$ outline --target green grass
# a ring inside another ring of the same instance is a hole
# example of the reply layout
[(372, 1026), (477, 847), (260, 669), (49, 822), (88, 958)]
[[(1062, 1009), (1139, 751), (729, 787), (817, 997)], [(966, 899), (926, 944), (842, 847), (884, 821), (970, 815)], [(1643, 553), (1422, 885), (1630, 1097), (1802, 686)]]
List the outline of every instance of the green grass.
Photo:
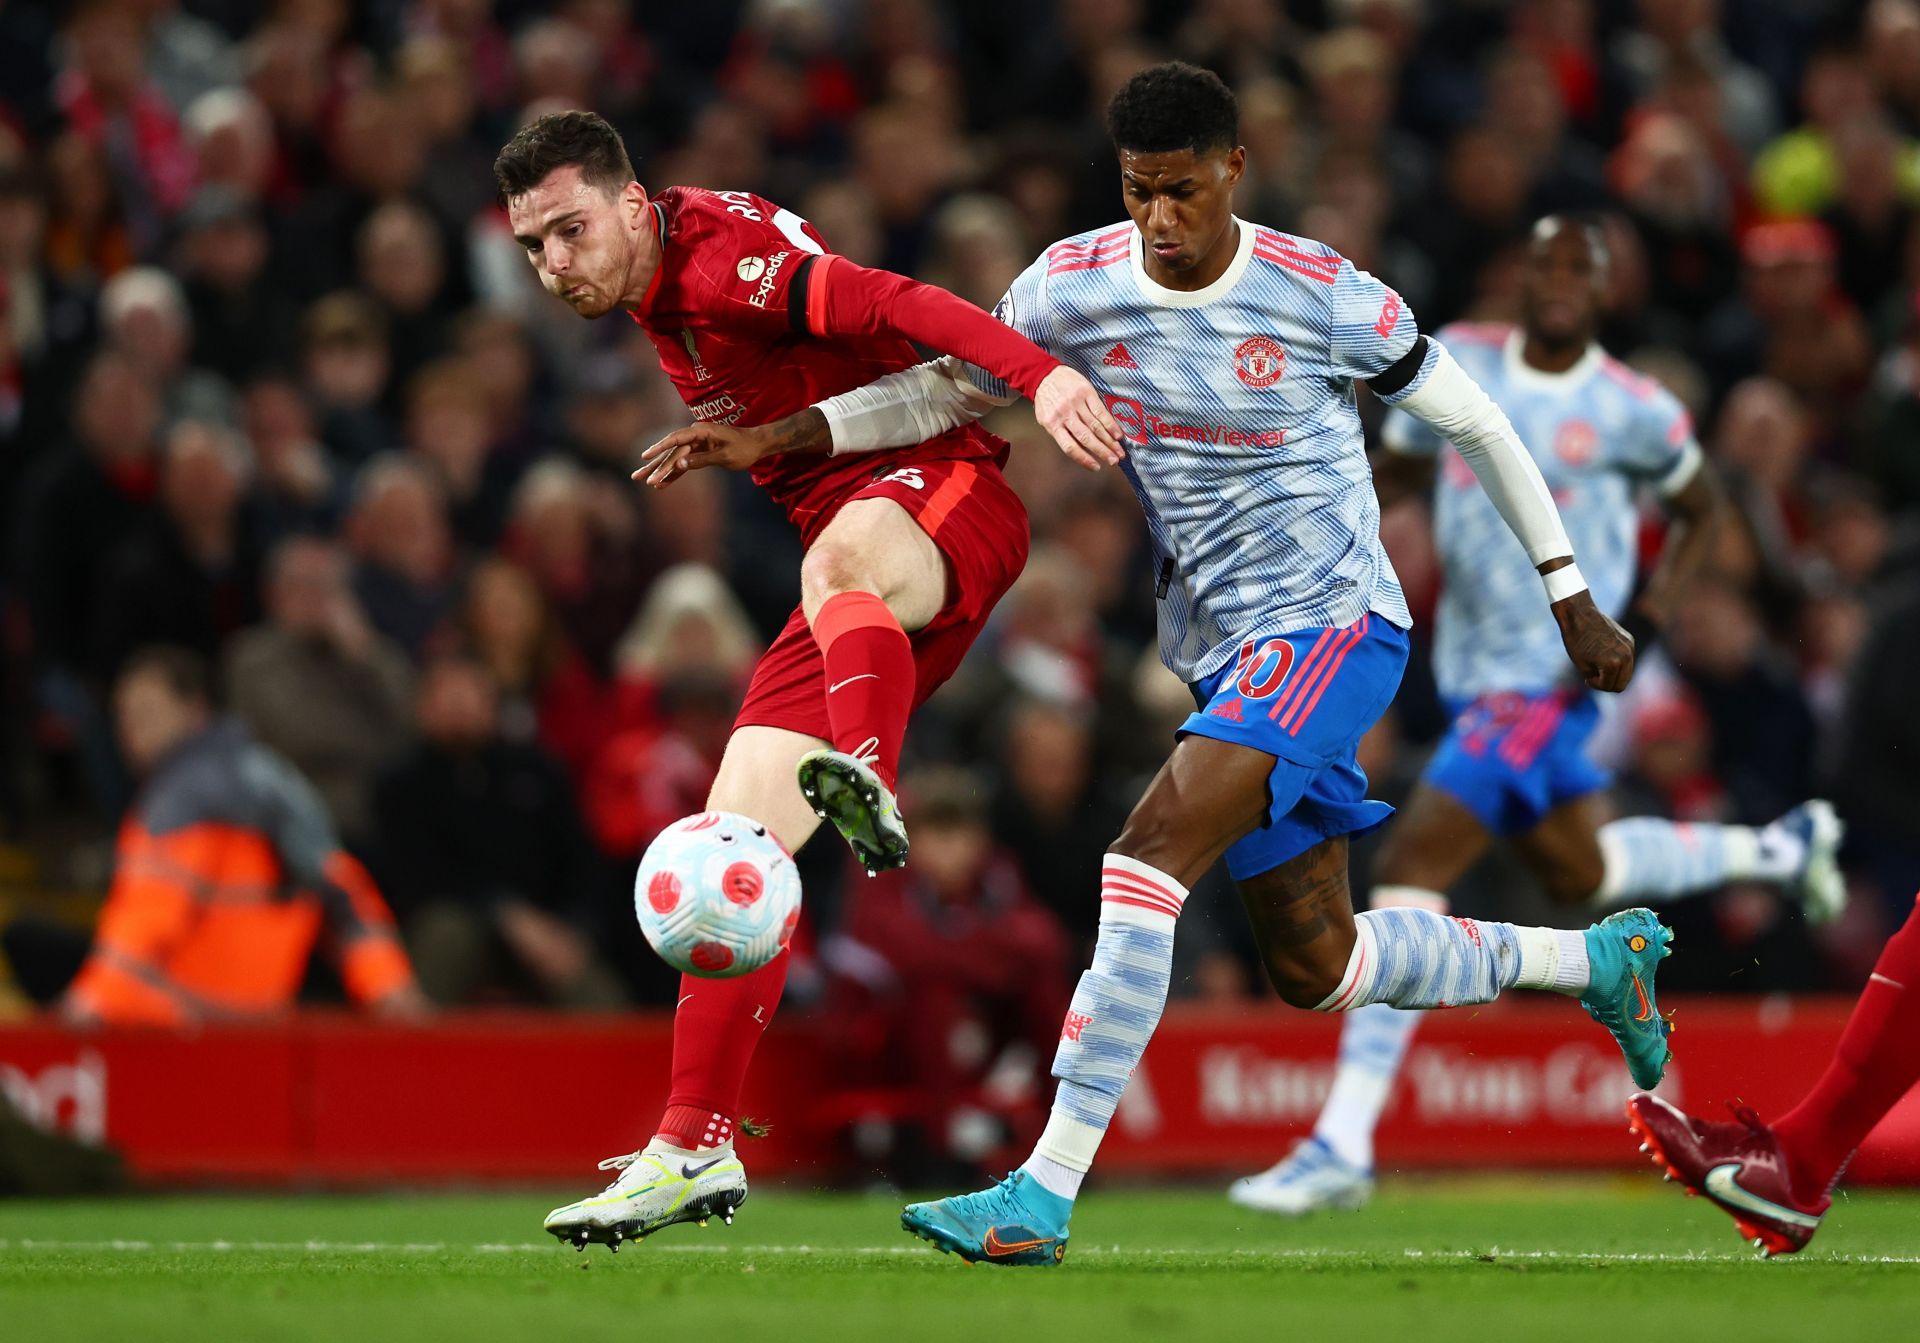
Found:
[(1288, 1222), (1243, 1215), (1210, 1189), (1158, 1192), (1094, 1189), (1077, 1214), (1067, 1263), (1056, 1271), (968, 1268), (899, 1233), (896, 1200), (761, 1188), (734, 1228), (673, 1228), (614, 1257), (598, 1246), (579, 1256), (539, 1235), (538, 1216), (564, 1194), (142, 1198), (108, 1202), (0, 1203), (0, 1338), (43, 1341), (313, 1340), (341, 1343), (725, 1337), (746, 1343), (959, 1338), (1009, 1342), (1136, 1338), (1301, 1340), (1406, 1339), (1411, 1343), (1722, 1338), (1739, 1342), (1907, 1337), (1920, 1306), (1920, 1195), (1862, 1194), (1840, 1202), (1809, 1253), (1763, 1264), (1741, 1245), (1722, 1214), (1650, 1179), (1576, 1182), (1513, 1179), (1391, 1184), (1366, 1212)]

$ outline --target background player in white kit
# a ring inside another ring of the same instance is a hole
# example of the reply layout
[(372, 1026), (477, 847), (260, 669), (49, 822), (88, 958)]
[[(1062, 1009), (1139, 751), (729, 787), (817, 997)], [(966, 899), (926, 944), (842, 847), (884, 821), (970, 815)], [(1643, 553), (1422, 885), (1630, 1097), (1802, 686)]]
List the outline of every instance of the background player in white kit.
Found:
[[(1845, 886), (1834, 859), (1841, 828), (1828, 803), (1806, 802), (1764, 829), (1635, 818), (1607, 822), (1603, 796), (1610, 779), (1584, 752), (1600, 712), (1593, 696), (1557, 666), (1557, 632), (1528, 600), (1533, 578), (1521, 549), (1505, 538), (1471, 474), (1430, 426), (1396, 408), (1382, 427), (1388, 452), (1375, 466), (1382, 500), (1434, 490), (1434, 533), (1446, 580), (1435, 624), (1435, 676), (1454, 722), (1378, 853), (1371, 905), (1449, 910), (1447, 891), (1501, 838), (1559, 903), (1606, 908), (1711, 891), (1730, 880), (1781, 882), (1816, 922), (1833, 918), (1845, 903)], [(1435, 336), (1506, 412), (1550, 485), (1600, 608), (1619, 615), (1643, 650), (1711, 556), (1720, 490), (1678, 400), (1609, 357), (1595, 341), (1607, 284), (1607, 250), (1598, 228), (1551, 216), (1534, 229), (1522, 276), (1522, 327), (1458, 323)], [(1271, 1170), (1235, 1183), (1229, 1197), (1244, 1206), (1286, 1214), (1360, 1206), (1372, 1193), (1373, 1133), (1421, 1013), (1374, 1004), (1345, 1018), (1334, 1086), (1313, 1135)], [(1673, 519), (1660, 566), (1634, 599), (1640, 486), (1653, 488)]]
[[(1035, 1156), (992, 1190), (908, 1207), (906, 1228), (972, 1261), (1046, 1265), (1064, 1256), (1072, 1201), (1161, 1013), (1170, 981), (1174, 927), (1189, 885), (1224, 855), (1239, 886), (1272, 982), (1291, 1005), (1325, 1010), (1480, 1003), (1515, 985), (1575, 995), (1615, 1036), (1642, 1086), (1661, 1076), (1668, 1049), (1650, 991), (1667, 934), (1648, 911), (1628, 911), (1583, 934), (1459, 920), (1408, 907), (1353, 915), (1347, 885), (1347, 837), (1382, 824), (1392, 809), (1366, 798), (1354, 746), (1394, 696), (1406, 656), (1409, 613), (1378, 536), (1379, 515), (1354, 400), (1356, 381), (1433, 424), (1459, 447), (1542, 577), (1568, 656), (1588, 686), (1617, 692), (1633, 672), (1632, 640), (1593, 604), (1540, 474), (1504, 417), (1439, 346), (1421, 337), (1398, 295), (1320, 244), (1235, 219), (1231, 196), (1244, 168), (1233, 95), (1215, 75), (1171, 63), (1138, 73), (1116, 93), (1108, 113), (1131, 222), (1055, 244), (1021, 276), (996, 311), (1013, 327), (1098, 385), (1129, 440), (1128, 473), (1144, 508), (1159, 570), (1161, 657), (1192, 687), (1198, 709), (1106, 858), (1095, 960), (1078, 985), (1052, 1072), (1062, 1082)], [(981, 371), (947, 360), (909, 370), (758, 430), (694, 425), (648, 450), (671, 471), (700, 465), (747, 466), (769, 451), (870, 451), (981, 415), (1010, 391)]]

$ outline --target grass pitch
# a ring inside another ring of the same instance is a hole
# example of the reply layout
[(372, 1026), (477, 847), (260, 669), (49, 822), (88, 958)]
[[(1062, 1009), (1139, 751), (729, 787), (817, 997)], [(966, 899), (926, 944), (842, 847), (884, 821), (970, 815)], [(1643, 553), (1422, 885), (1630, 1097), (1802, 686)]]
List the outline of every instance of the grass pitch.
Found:
[(898, 1231), (898, 1200), (759, 1188), (734, 1227), (676, 1227), (614, 1256), (599, 1246), (577, 1255), (538, 1232), (540, 1214), (577, 1192), (359, 1197), (178, 1197), (59, 1203), (0, 1202), (0, 1338), (28, 1341), (315, 1340), (356, 1343), (569, 1339), (915, 1340), (1244, 1339), (1575, 1340), (1633, 1337), (1810, 1340), (1907, 1337), (1920, 1313), (1920, 1195), (1858, 1194), (1839, 1202), (1809, 1253), (1764, 1263), (1742, 1246), (1724, 1215), (1650, 1178), (1574, 1182), (1525, 1179), (1391, 1184), (1367, 1211), (1282, 1222), (1237, 1211), (1212, 1189), (1151, 1192), (1094, 1188), (1081, 1203), (1066, 1264), (1056, 1270), (969, 1268)]

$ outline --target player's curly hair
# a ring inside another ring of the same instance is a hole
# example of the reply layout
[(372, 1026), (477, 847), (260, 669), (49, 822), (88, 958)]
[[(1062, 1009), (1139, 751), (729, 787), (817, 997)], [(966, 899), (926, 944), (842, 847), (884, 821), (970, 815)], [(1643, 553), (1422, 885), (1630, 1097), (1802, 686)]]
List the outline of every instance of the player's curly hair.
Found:
[(530, 191), (555, 170), (568, 166), (579, 166), (583, 180), (611, 194), (620, 191), (635, 178), (634, 170), (619, 133), (600, 115), (583, 111), (565, 111), (543, 115), (520, 130), (497, 155), (493, 166), (501, 199), (506, 200)]
[(1127, 80), (1114, 95), (1107, 109), (1107, 129), (1116, 150), (1152, 153), (1190, 149), (1197, 154), (1235, 148), (1239, 143), (1237, 99), (1231, 90), (1214, 72), (1183, 62), (1167, 62), (1144, 69)]

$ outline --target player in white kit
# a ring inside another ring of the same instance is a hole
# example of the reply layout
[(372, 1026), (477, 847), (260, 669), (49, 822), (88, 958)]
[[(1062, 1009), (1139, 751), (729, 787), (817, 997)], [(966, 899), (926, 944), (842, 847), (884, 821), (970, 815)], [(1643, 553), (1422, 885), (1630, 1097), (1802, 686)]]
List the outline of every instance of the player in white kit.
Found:
[[(1826, 802), (1806, 802), (1765, 828), (1675, 823), (1657, 818), (1607, 819), (1603, 797), (1610, 777), (1585, 754), (1600, 709), (1591, 693), (1564, 674), (1554, 627), (1528, 600), (1534, 579), (1521, 548), (1499, 533), (1496, 517), (1464, 461), (1425, 423), (1394, 409), (1382, 428), (1388, 452), (1375, 469), (1382, 499), (1433, 492), (1434, 533), (1446, 580), (1435, 624), (1434, 675), (1455, 721), (1378, 853), (1372, 907), (1412, 906), (1448, 913), (1447, 891), (1502, 838), (1557, 902), (1603, 908), (1673, 899), (1749, 878), (1781, 883), (1816, 922), (1833, 918), (1845, 903), (1845, 887), (1834, 859), (1842, 828)], [(1643, 649), (1711, 558), (1720, 490), (1676, 398), (1608, 356), (1595, 340), (1607, 283), (1607, 248), (1597, 227), (1549, 216), (1534, 229), (1522, 277), (1522, 325), (1456, 324), (1436, 336), (1507, 414), (1551, 487), (1599, 607), (1621, 618)], [(1313, 1135), (1269, 1171), (1235, 1182), (1229, 1196), (1240, 1205), (1285, 1214), (1361, 1206), (1372, 1193), (1373, 1133), (1421, 1014), (1374, 1004), (1345, 1018), (1334, 1086)], [(1673, 520), (1661, 563), (1635, 599), (1638, 491), (1655, 492)]]
[[(1108, 113), (1130, 221), (1055, 244), (1022, 275), (996, 309), (1003, 320), (1098, 385), (1127, 440), (1126, 469), (1143, 506), (1157, 563), (1162, 659), (1192, 687), (1197, 709), (1105, 860), (1096, 952), (1073, 997), (1052, 1071), (1060, 1082), (1050, 1121), (1031, 1159), (992, 1189), (906, 1208), (905, 1228), (971, 1261), (1051, 1266), (1064, 1257), (1074, 1196), (1165, 1005), (1176, 920), (1191, 883), (1224, 855), (1237, 882), (1273, 984), (1293, 1006), (1342, 1011), (1375, 1002), (1424, 1007), (1486, 1002), (1510, 986), (1575, 995), (1614, 1035), (1643, 1086), (1664, 1070), (1666, 1025), (1652, 1008), (1653, 975), (1668, 934), (1647, 910), (1619, 913), (1584, 934), (1446, 918), (1412, 907), (1353, 913), (1347, 885), (1347, 837), (1382, 824), (1392, 809), (1366, 798), (1354, 746), (1394, 696), (1406, 656), (1409, 613), (1378, 536), (1378, 511), (1354, 400), (1356, 382), (1433, 425), (1458, 446), (1541, 577), (1567, 656), (1587, 686), (1617, 692), (1632, 676), (1632, 640), (1593, 603), (1540, 473), (1504, 417), (1440, 347), (1422, 336), (1398, 295), (1321, 244), (1235, 219), (1231, 195), (1245, 168), (1232, 93), (1213, 74), (1171, 63), (1138, 73), (1116, 93)], [(762, 428), (689, 427), (647, 450), (651, 470), (747, 466), (769, 451), (871, 451), (982, 415), (1009, 392), (985, 374), (950, 360), (922, 365)], [(1096, 425), (1070, 425), (1088, 465), (1105, 459)]]

